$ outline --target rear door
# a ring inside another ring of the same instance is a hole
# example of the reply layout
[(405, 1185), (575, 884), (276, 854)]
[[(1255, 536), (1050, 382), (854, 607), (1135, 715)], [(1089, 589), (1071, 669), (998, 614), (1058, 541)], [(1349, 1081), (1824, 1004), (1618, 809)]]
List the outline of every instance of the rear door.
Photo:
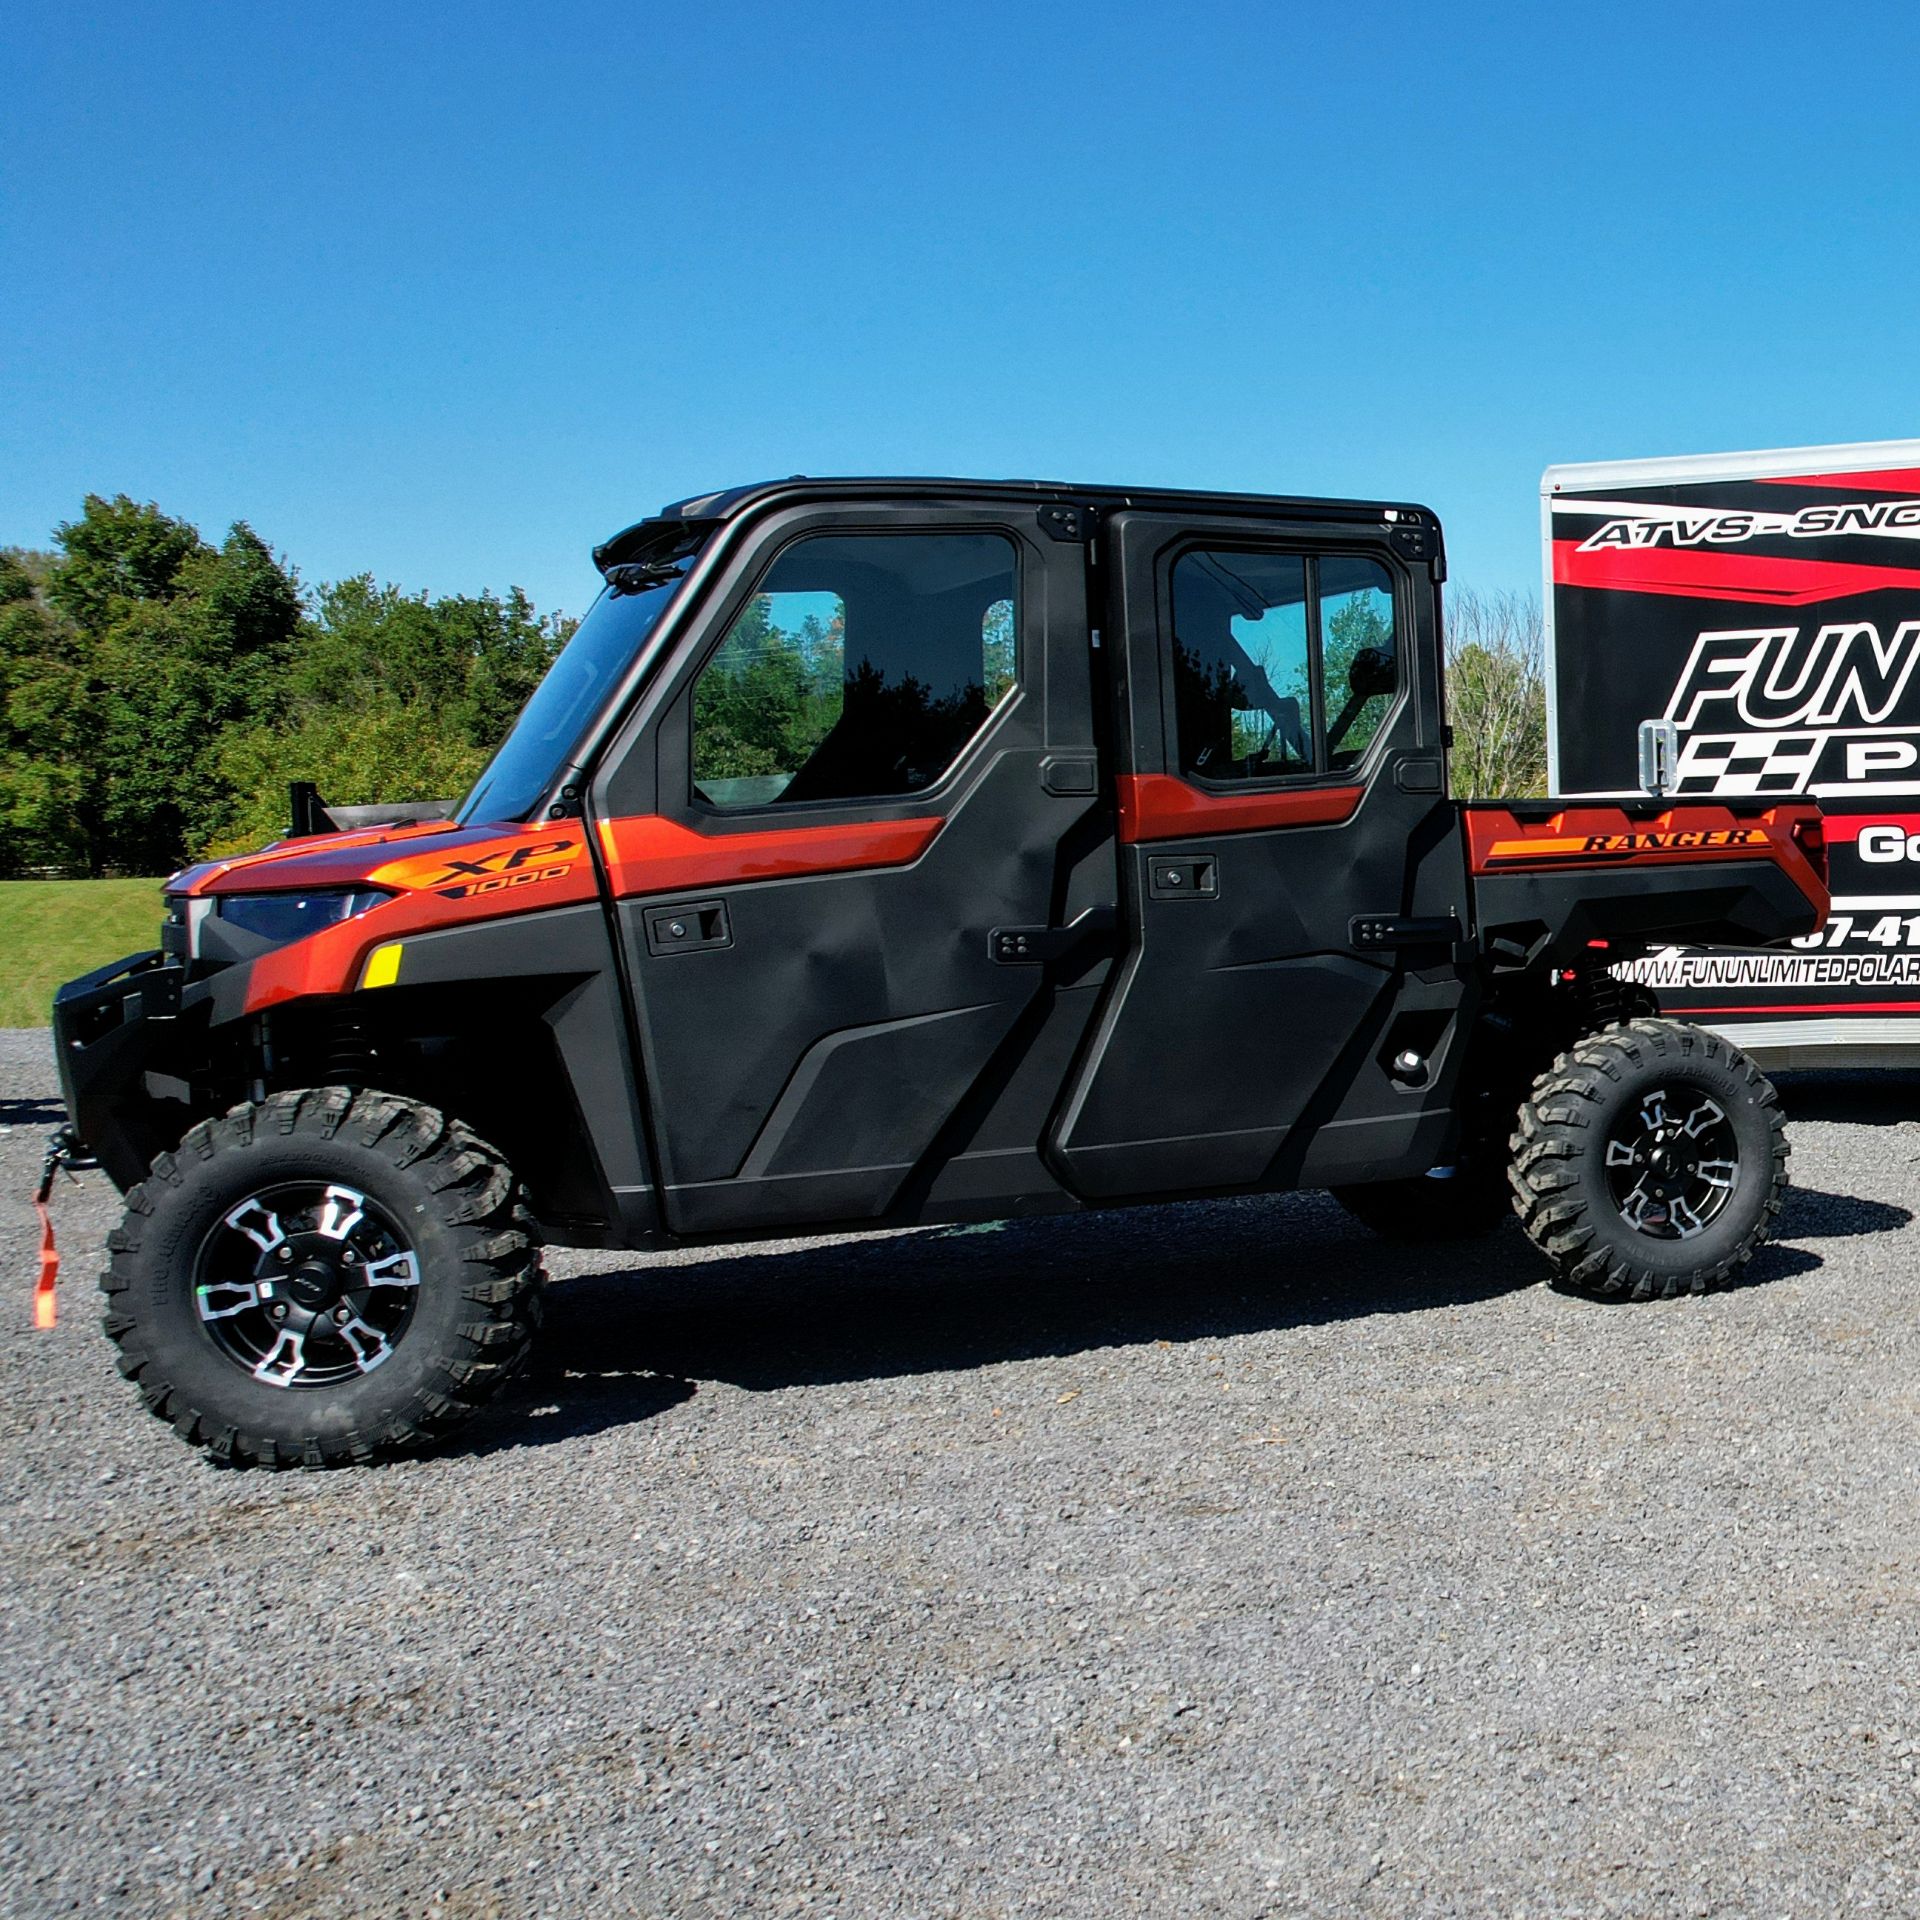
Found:
[[(1114, 908), (1115, 869), (1095, 754), (1083, 543), (1055, 537), (1061, 510), (955, 500), (939, 504), (790, 507), (758, 524), (710, 593), (671, 670), (596, 781), (591, 804), (632, 986), (666, 1226), (684, 1233), (723, 1233), (792, 1222), (876, 1219), (915, 1208), (936, 1171), (977, 1141), (979, 1115), (1006, 1091), (1045, 1016), (1050, 927)], [(1025, 1133), (970, 1172), (982, 1202), (1055, 1185), (1039, 1158), (1040, 1135), (1065, 1059)]]
[(1118, 808), (1129, 949), (1056, 1130), (1053, 1147), (1071, 1185), (1090, 1197), (1259, 1185), (1317, 1184), (1433, 1165), (1447, 1150), (1463, 990), (1451, 943), (1464, 934), (1465, 880), (1456, 819), (1445, 797), (1434, 585), (1439, 529), (1411, 516), (1347, 526), (1225, 519), (1214, 522), (1125, 513), (1111, 524), (1111, 623), (1122, 641), (1127, 685)]

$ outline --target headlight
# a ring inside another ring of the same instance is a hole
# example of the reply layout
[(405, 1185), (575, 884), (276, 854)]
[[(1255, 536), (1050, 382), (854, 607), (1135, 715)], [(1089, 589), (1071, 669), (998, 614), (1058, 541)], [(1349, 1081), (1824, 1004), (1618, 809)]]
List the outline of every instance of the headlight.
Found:
[(215, 896), (214, 906), (218, 919), (231, 929), (274, 945), (285, 944), (365, 912), (394, 896), (374, 888)]
[(254, 959), (270, 950), (356, 916), (396, 896), (386, 891), (364, 887), (226, 895), (166, 893), (166, 917), (161, 930), (161, 948), (171, 958), (213, 969)]

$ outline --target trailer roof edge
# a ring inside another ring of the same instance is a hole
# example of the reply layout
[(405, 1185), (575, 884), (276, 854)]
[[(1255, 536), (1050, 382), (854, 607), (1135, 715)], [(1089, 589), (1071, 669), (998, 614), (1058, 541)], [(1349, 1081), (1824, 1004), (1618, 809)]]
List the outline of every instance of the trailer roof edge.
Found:
[(1869, 472), (1884, 468), (1920, 466), (1920, 438), (1596, 462), (1558, 464), (1547, 467), (1540, 478), (1542, 495), (1594, 486), (1721, 478), (1784, 477), (1825, 472)]

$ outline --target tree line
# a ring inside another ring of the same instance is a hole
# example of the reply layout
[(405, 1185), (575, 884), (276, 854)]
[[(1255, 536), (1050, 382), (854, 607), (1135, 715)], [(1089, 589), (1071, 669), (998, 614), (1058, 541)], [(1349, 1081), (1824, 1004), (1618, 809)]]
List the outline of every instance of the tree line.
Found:
[[(88, 496), (78, 517), (55, 528), (51, 550), (0, 549), (0, 875), (162, 873), (195, 858), (256, 847), (286, 831), (288, 781), (313, 779), (329, 802), (352, 803), (455, 798), (470, 784), (577, 623), (536, 610), (523, 592), (428, 597), (361, 575), (311, 588), (242, 521), (216, 546), (188, 522), (123, 496)], [(1537, 603), (1466, 593), (1449, 599), (1448, 680), (1454, 792), (1463, 797), (1545, 791), (1545, 706)], [(774, 681), (793, 714), (714, 714), (736, 746), (725, 772), (750, 774), (776, 743), (840, 691), (817, 688), (800, 644), (773, 658), (765, 635), (752, 691), (764, 702)]]
[(88, 496), (78, 517), (55, 528), (51, 551), (0, 551), (0, 873), (161, 873), (199, 856), (254, 847), (286, 832), (288, 781), (311, 778), (330, 802), (458, 797), (472, 781), (576, 623), (536, 611), (523, 592), (431, 598), (360, 576), (311, 588), (242, 521), (214, 546), (192, 524), (124, 496)]

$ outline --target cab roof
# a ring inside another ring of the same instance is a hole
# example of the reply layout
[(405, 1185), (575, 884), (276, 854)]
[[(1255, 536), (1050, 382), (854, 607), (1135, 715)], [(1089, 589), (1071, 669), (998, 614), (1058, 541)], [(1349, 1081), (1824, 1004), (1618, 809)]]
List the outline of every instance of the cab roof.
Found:
[(935, 499), (958, 493), (968, 497), (1081, 503), (1109, 510), (1124, 507), (1186, 511), (1212, 508), (1311, 511), (1316, 517), (1332, 512), (1344, 517), (1383, 517), (1391, 509), (1397, 517), (1434, 520), (1431, 511), (1407, 502), (1084, 484), (1034, 479), (985, 480), (951, 476), (796, 476), (753, 482), (697, 495), (663, 506), (651, 519), (725, 520), (777, 496)]
[(725, 522), (769, 504), (833, 500), (939, 501), (952, 499), (1050, 503), (1108, 512), (1124, 508), (1192, 514), (1258, 514), (1283, 518), (1409, 522), (1437, 528), (1437, 516), (1429, 509), (1409, 502), (1079, 484), (1053, 480), (992, 480), (928, 476), (791, 476), (729, 487), (681, 499), (621, 531), (595, 549), (595, 562), (604, 569), (646, 543), (647, 530)]

